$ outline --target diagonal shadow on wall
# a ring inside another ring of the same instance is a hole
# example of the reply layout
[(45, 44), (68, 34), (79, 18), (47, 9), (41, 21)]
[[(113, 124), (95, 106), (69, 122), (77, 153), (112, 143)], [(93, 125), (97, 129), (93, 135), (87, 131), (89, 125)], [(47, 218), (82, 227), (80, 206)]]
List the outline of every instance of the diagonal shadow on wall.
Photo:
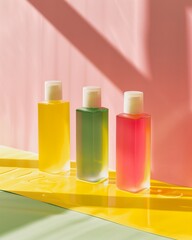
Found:
[(127, 85), (128, 81), (135, 82), (139, 85), (146, 79), (118, 50), (91, 25), (75, 10), (65, 1), (61, 0), (54, 1), (42, 0), (27, 0), (65, 37), (88, 59), (105, 75), (120, 89), (123, 91), (127, 89)]

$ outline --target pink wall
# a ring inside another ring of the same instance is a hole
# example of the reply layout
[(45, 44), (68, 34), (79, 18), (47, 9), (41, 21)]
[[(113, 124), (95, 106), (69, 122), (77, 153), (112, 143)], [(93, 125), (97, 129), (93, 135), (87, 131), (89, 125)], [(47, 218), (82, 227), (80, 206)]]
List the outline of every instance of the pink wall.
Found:
[(64, 98), (71, 101), (71, 157), (75, 161), (75, 109), (81, 105), (82, 85), (98, 85), (102, 87), (103, 95), (103, 105), (110, 108), (110, 165), (113, 169), (115, 165), (115, 115), (123, 110), (123, 90), (140, 90), (145, 92), (145, 111), (153, 115), (153, 150), (152, 173), (153, 178), (187, 186), (192, 186), (192, 89), (192, 72), (190, 66), (192, 62), (192, 48), (191, 44), (192, 36), (192, 0), (171, 0), (167, 1), (157, 0), (73, 0), (69, 1), (59, 0), (5, 0), (0, 2), (0, 117), (0, 144), (12, 146), (31, 151), (37, 151), (37, 102), (43, 99), (43, 82), (48, 79), (59, 79), (63, 81)]

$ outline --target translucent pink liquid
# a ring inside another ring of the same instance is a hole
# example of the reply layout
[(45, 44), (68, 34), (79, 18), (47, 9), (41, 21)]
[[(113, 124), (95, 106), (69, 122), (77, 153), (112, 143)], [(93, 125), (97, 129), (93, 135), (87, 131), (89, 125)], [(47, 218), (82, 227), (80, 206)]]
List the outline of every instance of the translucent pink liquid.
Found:
[(135, 115), (123, 114), (117, 116), (116, 141), (116, 175), (117, 187), (120, 189), (132, 192), (137, 192), (141, 190), (150, 186), (150, 158), (151, 150), (150, 138), (151, 120), (150, 115), (145, 114)]

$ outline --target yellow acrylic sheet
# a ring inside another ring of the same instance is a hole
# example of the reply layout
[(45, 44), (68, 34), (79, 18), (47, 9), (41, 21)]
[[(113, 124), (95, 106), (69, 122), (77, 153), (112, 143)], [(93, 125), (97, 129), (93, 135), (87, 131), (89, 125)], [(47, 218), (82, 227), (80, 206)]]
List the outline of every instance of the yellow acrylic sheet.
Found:
[(75, 163), (73, 163), (70, 173), (53, 175), (48, 174), (38, 171), (37, 166), (37, 155), (30, 153), (9, 148), (2, 148), (0, 150), (0, 189), (13, 192), (25, 196), (45, 202), (53, 204), (79, 212), (102, 218), (113, 222), (132, 227), (152, 233), (176, 239), (192, 239), (192, 189), (188, 188), (183, 188), (154, 181), (151, 182), (151, 188), (140, 193), (134, 194), (118, 190), (115, 185), (115, 173), (111, 171), (109, 181), (102, 182), (95, 184), (87, 183), (76, 179)]

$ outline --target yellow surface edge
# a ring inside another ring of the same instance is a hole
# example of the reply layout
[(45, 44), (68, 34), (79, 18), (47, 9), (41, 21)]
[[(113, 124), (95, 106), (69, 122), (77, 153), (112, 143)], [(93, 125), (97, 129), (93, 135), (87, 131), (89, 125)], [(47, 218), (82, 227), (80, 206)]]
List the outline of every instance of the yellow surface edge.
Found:
[(37, 169), (38, 163), (36, 154), (5, 147), (0, 147), (0, 189), (12, 192), (38, 200), (94, 216), (124, 225), (132, 227), (152, 233), (176, 239), (192, 239), (192, 188), (183, 188), (155, 181), (151, 181), (151, 189), (135, 194), (121, 191), (116, 188), (115, 181), (115, 172), (110, 172), (110, 177), (108, 181), (101, 182), (96, 184), (80, 181), (76, 179), (76, 174), (75, 163), (72, 162), (70, 172), (66, 174), (57, 174), (53, 175), (41, 172)]

